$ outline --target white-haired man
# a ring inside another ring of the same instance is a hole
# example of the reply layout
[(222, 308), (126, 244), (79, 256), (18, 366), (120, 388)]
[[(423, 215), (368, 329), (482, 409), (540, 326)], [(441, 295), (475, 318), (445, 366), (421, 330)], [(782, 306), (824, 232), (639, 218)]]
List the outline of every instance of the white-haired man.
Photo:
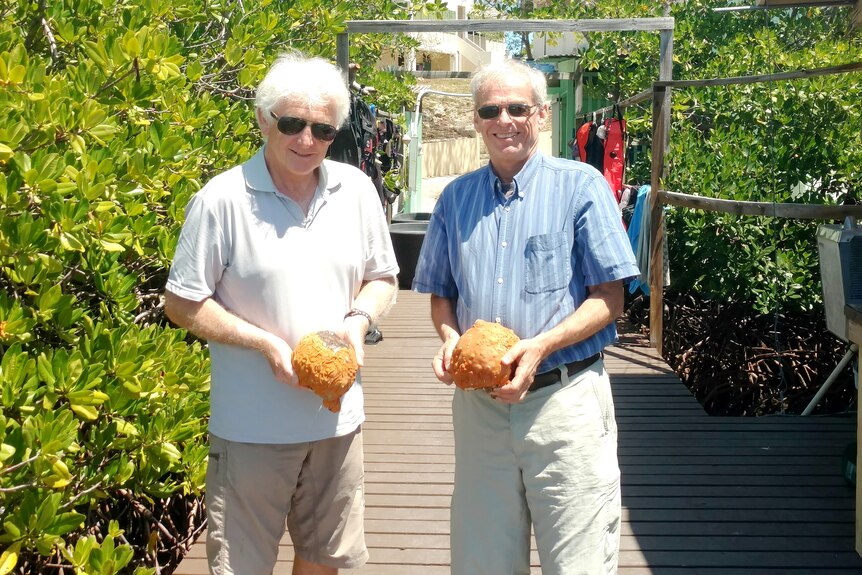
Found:
[(374, 188), (368, 177), (354, 167), (324, 159), (330, 143), (349, 113), (349, 92), (338, 68), (323, 60), (294, 54), (278, 57), (257, 89), (255, 112), (265, 145), (247, 162), (215, 177), (190, 202), (165, 291), (165, 310), (171, 321), (208, 341), (211, 358), (210, 454), (206, 490), (209, 566), (213, 574), (270, 575), (286, 525), (294, 545), (294, 575), (328, 575), (364, 564), (368, 557), (363, 530), (364, 497), (361, 427), (364, 418), (362, 388), (356, 382), (342, 399), (340, 412), (331, 413), (311, 391), (298, 385), (291, 363), (292, 348), (304, 334), (325, 329), (342, 333), (354, 347), (361, 366), (365, 330), (394, 303), (398, 270), (386, 223)]
[(501, 359), (515, 369), (510, 382), (492, 392), (455, 390), (453, 403), (456, 461), (451, 516), (452, 575), (530, 574), (530, 530), (534, 531), (544, 575), (602, 575), (616, 572), (619, 543), (620, 499), (614, 406), (600, 351), (616, 338), (614, 320), (623, 310), (623, 281), (639, 273), (612, 194), (602, 174), (587, 164), (545, 156), (538, 148), (540, 131), (549, 113), (545, 75), (524, 64), (508, 60), (486, 66), (475, 73), (470, 85), (475, 107), (473, 121), (489, 152), (489, 165), (455, 180), (440, 195), (430, 221), (413, 282), (415, 290), (431, 293), (431, 315), (443, 343), (432, 364), (436, 375), (443, 382), (452, 383), (449, 368), (452, 352), (462, 332), (478, 319), (505, 324), (521, 338)]

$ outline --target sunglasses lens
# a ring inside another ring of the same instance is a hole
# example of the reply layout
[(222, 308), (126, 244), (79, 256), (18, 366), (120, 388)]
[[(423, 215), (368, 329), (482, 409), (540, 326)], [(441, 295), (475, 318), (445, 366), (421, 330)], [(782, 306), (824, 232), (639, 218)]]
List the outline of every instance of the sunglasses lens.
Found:
[(316, 123), (312, 125), (311, 131), (314, 137), (323, 141), (332, 141), (335, 137), (338, 129), (328, 124)]
[[(277, 119), (277, 127), (280, 132), (286, 135), (294, 135), (300, 133), (308, 123), (305, 119), (288, 116), (277, 117), (273, 112), (270, 113)], [(332, 141), (335, 137), (337, 133), (337, 128), (328, 124), (320, 123), (313, 123), (311, 126), (312, 135), (319, 140), (324, 141)]]
[(277, 126), (279, 131), (286, 135), (293, 135), (298, 133), (303, 130), (306, 125), (306, 121), (302, 119), (288, 116), (281, 116), (278, 120)]
[[(513, 118), (517, 117), (518, 118), (529, 116), (533, 108), (534, 107), (526, 104), (509, 104), (505, 107), (509, 116)], [(501, 113), (501, 107), (497, 105), (488, 105), (477, 109), (477, 113), (480, 118), (487, 120), (497, 118)]]
[(500, 113), (500, 106), (494, 105), (487, 105), (489, 106), (484, 106), (477, 109), (477, 113), (480, 118), (486, 120), (496, 118)]

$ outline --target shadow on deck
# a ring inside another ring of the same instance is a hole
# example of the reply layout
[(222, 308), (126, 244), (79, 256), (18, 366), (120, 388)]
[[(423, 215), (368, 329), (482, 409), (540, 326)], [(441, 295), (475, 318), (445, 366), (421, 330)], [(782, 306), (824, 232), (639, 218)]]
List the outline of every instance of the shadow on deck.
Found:
[[(862, 574), (862, 559), (854, 551), (854, 493), (841, 476), (841, 455), (855, 436), (855, 418), (778, 416), (758, 418), (709, 417), (643, 337), (634, 333), (622, 333), (619, 344), (607, 349), (605, 360), (613, 385), (619, 431), (619, 456), (622, 473), (623, 519), (619, 575), (715, 575)], [(397, 305), (381, 325), (385, 340), (367, 348), (367, 367), (363, 369), (367, 417), (364, 429), (366, 472), (366, 529), (371, 558), (365, 568), (344, 572), (362, 575), (441, 575), (449, 573), (448, 518), (454, 463), (450, 405), (452, 390), (436, 381), (429, 360), (440, 345), (429, 319), (428, 297), (402, 290)], [(203, 537), (178, 567), (175, 575), (199, 575), (207, 573)], [(275, 575), (290, 573), (292, 549), (285, 538)], [(541, 573), (534, 550), (532, 573)]]

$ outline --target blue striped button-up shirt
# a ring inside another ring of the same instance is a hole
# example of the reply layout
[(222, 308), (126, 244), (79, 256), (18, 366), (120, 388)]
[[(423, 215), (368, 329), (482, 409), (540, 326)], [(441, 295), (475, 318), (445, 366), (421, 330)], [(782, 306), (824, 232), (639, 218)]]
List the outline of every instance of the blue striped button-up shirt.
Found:
[[(587, 287), (611, 281), (636, 277), (639, 272), (613, 196), (603, 176), (588, 164), (546, 156), (537, 151), (514, 178), (515, 192), (507, 199), (499, 180), (488, 166), (458, 178), (446, 187), (436, 203), (423, 244), (413, 282), (414, 290), (457, 300), (456, 310), (459, 328), (462, 332), (478, 319), (497, 322), (512, 329), (520, 338), (531, 338), (554, 327), (574, 312), (587, 297)], [(590, 338), (551, 354), (537, 369), (540, 374), (561, 364), (592, 356), (617, 339), (615, 326), (612, 322)]]

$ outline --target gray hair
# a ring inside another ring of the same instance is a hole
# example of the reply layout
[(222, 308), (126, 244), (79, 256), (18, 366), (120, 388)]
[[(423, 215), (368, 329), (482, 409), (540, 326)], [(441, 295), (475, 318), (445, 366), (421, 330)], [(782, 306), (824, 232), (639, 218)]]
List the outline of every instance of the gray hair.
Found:
[(323, 104), (333, 108), (336, 113), (336, 126), (342, 126), (348, 117), (350, 105), (350, 95), (342, 72), (334, 65), (319, 57), (307, 57), (297, 52), (292, 52), (279, 55), (257, 88), (255, 103), (256, 108), (262, 112), (260, 115), (267, 124), (274, 122), (269, 113), (281, 101), (312, 105)]
[(487, 85), (502, 78), (521, 77), (527, 81), (531, 87), (534, 99), (532, 103), (542, 105), (547, 102), (547, 81), (545, 75), (535, 68), (516, 60), (510, 59), (505, 59), (484, 65), (477, 69), (472, 76), (470, 88), (474, 104), (478, 104), (477, 98)]

